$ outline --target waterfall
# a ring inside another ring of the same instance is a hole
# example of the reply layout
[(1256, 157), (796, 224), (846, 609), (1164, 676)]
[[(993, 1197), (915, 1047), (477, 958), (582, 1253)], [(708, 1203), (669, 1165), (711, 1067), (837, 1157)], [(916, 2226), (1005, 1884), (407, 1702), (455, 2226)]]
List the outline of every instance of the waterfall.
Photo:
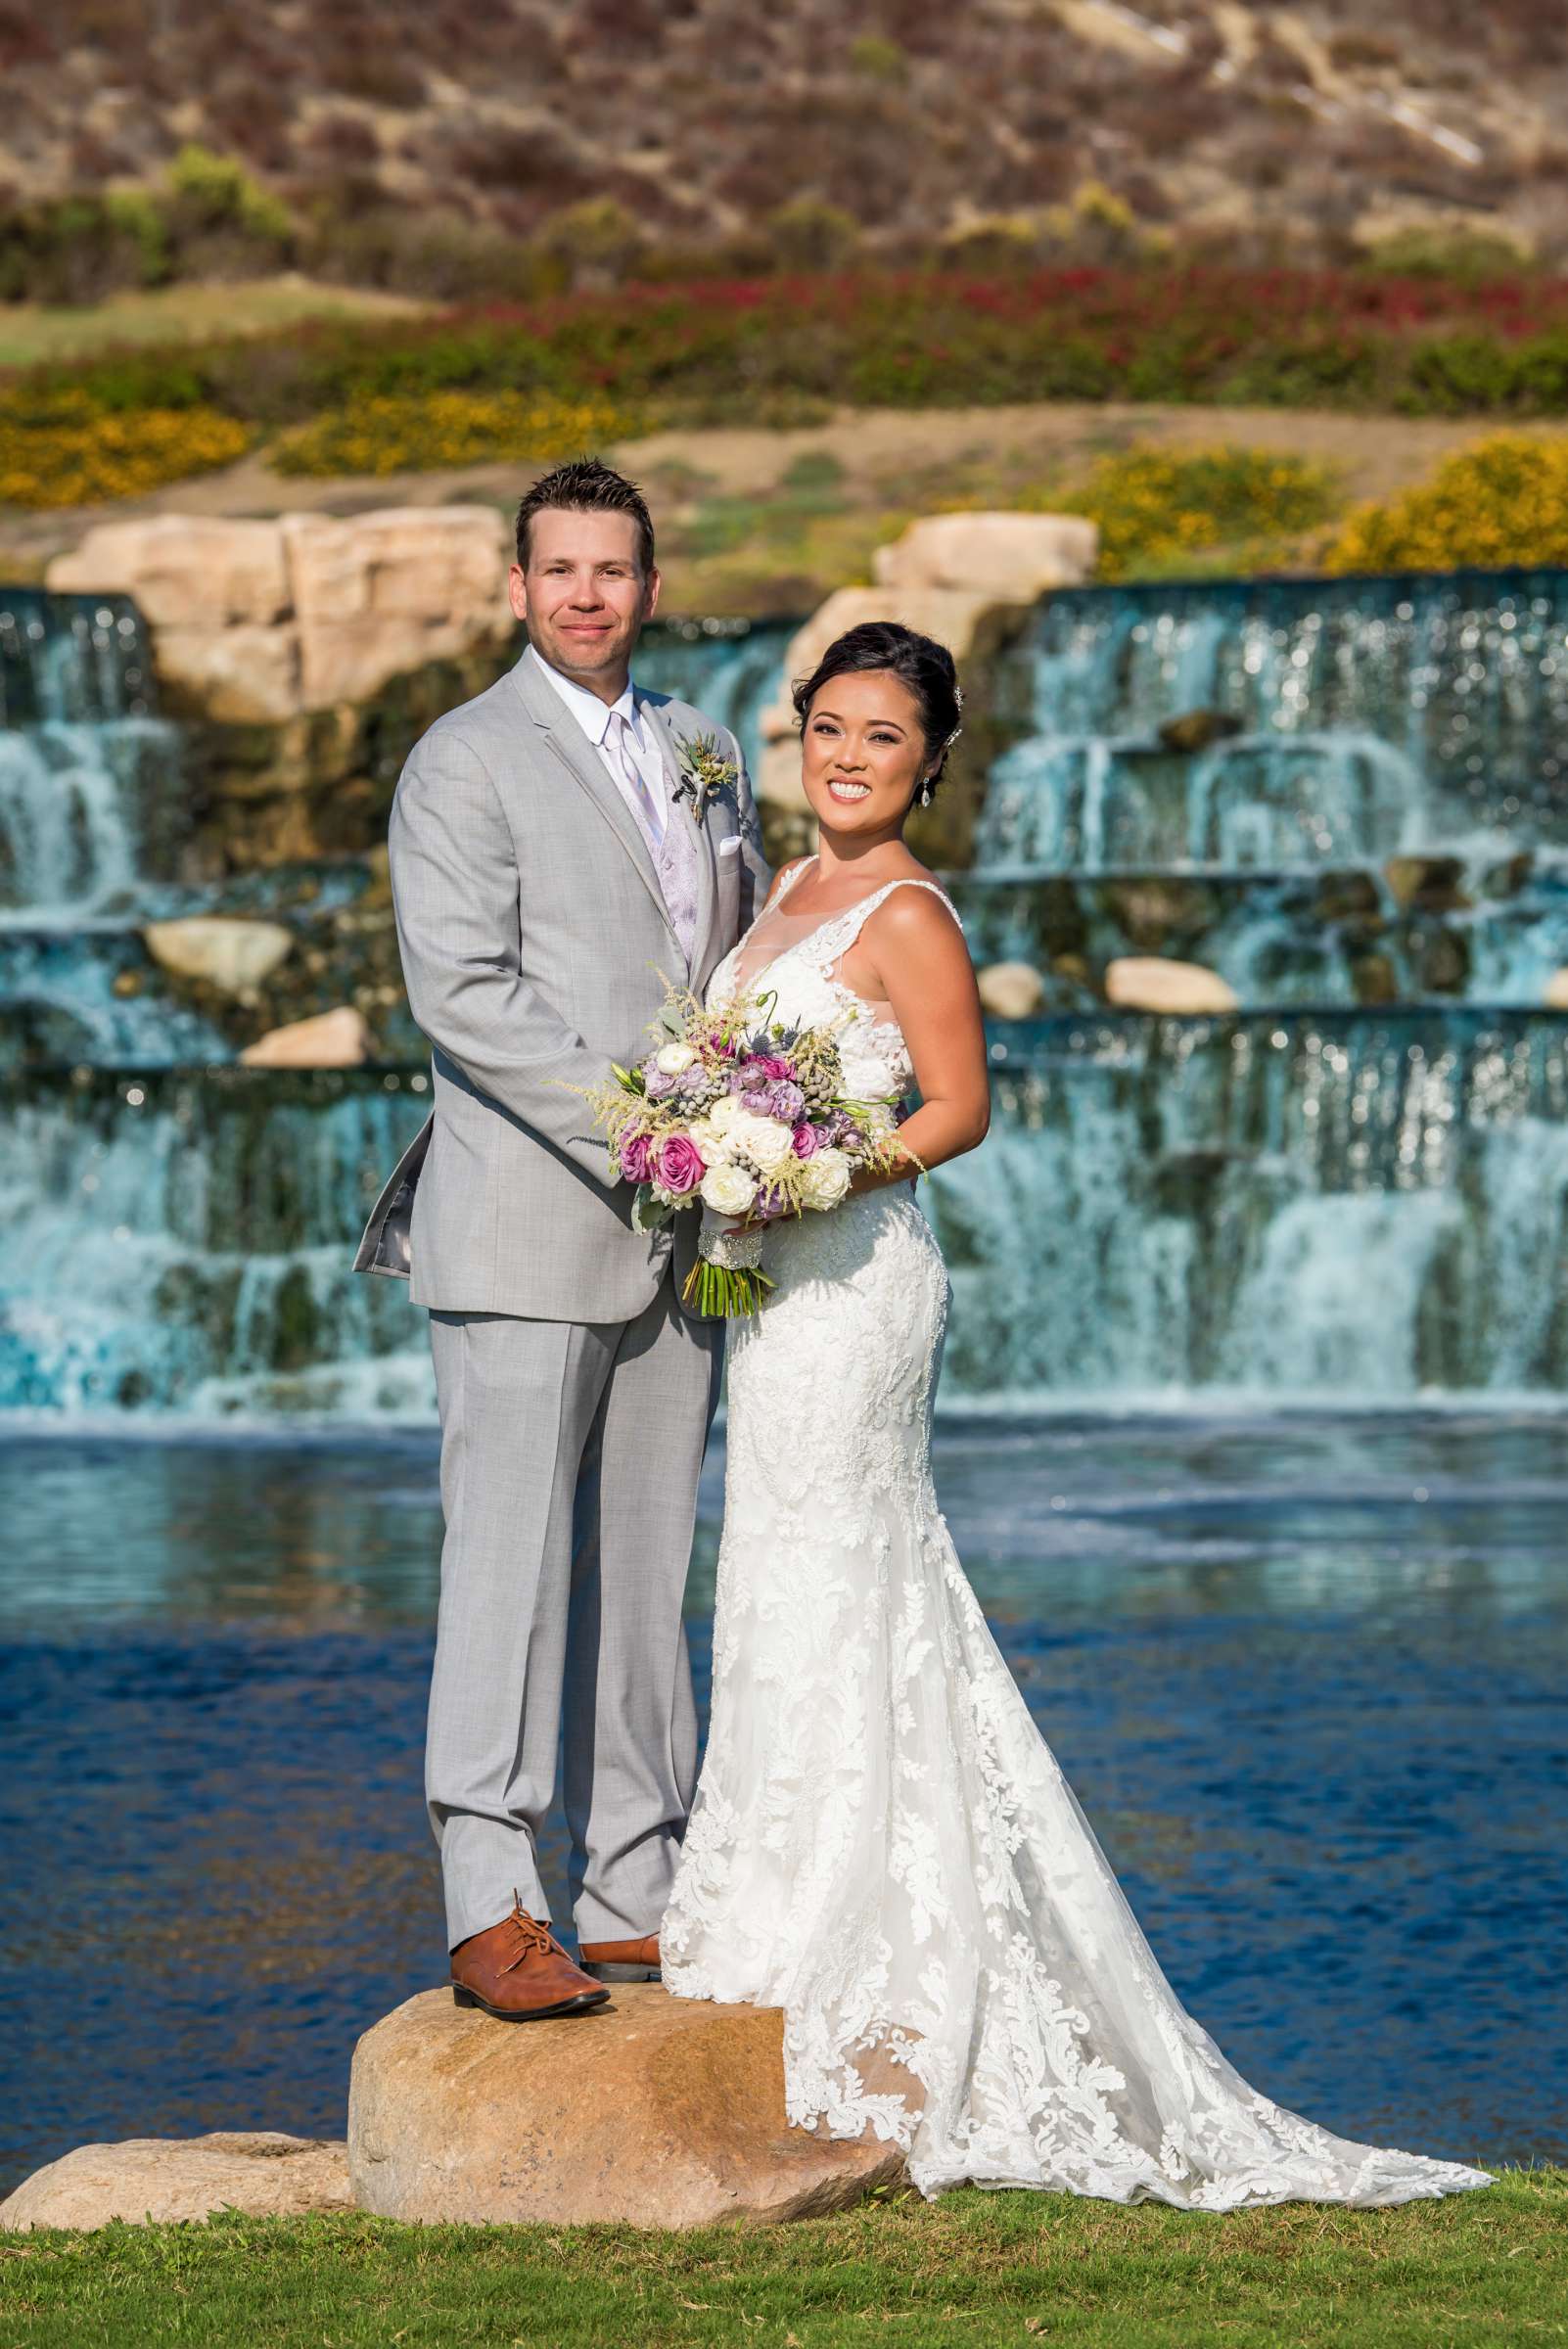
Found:
[(0, 1080), (0, 1216), (9, 1239), (0, 1287), (0, 1407), (55, 1414), (185, 1411), (201, 1417), (296, 1411), (359, 1416), (430, 1407), (431, 1392), (422, 1314), (409, 1306), (405, 1284), (352, 1275), (348, 1235), (426, 1112), (424, 1072), (280, 1073), (228, 1069), (125, 1075), (84, 1068)]
[(758, 621), (704, 619), (651, 624), (640, 640), (634, 667), (639, 684), (685, 699), (735, 733), (751, 774), (758, 772), (761, 749), (761, 718), (776, 692), (787, 646), (801, 623), (795, 620)]
[[(1568, 573), (1082, 590), (1042, 603), (1007, 660), (1022, 664), (1029, 731), (996, 759), (978, 826), (976, 868), (953, 879), (978, 961), (1025, 959), (1046, 975), (1049, 1016), (991, 1027), (996, 1116), (986, 1149), (937, 1174), (928, 1194), (954, 1278), (945, 1393), (1118, 1403), (1154, 1396), (1552, 1396), (1568, 1389), (1568, 1313), (1560, 1301), (1568, 1194), (1568, 1027), (1538, 1005), (1568, 944)], [(177, 895), (179, 737), (151, 707), (141, 625), (126, 607), (24, 592), (0, 627), (0, 1406), (58, 1418), (428, 1415), (433, 1404), (423, 1323), (402, 1286), (349, 1270), (359, 1221), (429, 1102), (423, 1068), (299, 1074), (221, 1067), (223, 1039), (153, 988), (137, 921)], [(783, 622), (651, 630), (638, 674), (732, 724), (752, 756), (792, 626)], [(1229, 978), (1243, 1008), (1226, 1020), (1108, 1015), (1099, 992), (1104, 962), (1127, 952), (1194, 957)], [(225, 889), (224, 905), (265, 911), (272, 878), (252, 873)]]
[(1568, 1039), (1558, 1017), (1468, 1010), (1244, 1015), (1230, 1020), (1054, 1019), (995, 1032), (997, 1117), (986, 1149), (933, 1178), (934, 1215), (955, 1283), (947, 1375), (959, 1390), (1129, 1398), (1196, 1389), (1386, 1400), (1442, 1391), (1541, 1392), (1568, 1385), (1568, 1304), (1562, 1280), (1568, 1176)]
[(133, 908), (140, 880), (166, 868), (177, 815), (178, 730), (153, 715), (150, 662), (140, 618), (124, 600), (54, 595), (8, 590), (0, 616), (0, 914), (42, 925)]
[[(1020, 654), (1030, 675), (1033, 730), (997, 767), (977, 839), (977, 863), (1290, 870), (1349, 859), (1380, 859), (1403, 850), (1509, 852), (1522, 845), (1568, 845), (1568, 573), (1516, 571), (1314, 581), (1229, 581), (1061, 593), (1040, 606)], [(1171, 748), (1160, 727), (1199, 711), (1217, 715), (1227, 731), (1190, 756)]]

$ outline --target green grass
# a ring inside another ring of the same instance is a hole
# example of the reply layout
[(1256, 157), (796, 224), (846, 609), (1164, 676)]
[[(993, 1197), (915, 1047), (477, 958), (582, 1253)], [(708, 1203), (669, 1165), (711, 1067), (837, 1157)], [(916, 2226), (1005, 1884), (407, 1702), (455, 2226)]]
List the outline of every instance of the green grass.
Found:
[(1568, 2171), (1508, 2171), (1490, 2190), (1382, 2213), (1298, 2205), (1213, 2218), (1053, 2196), (958, 2192), (932, 2206), (905, 2194), (833, 2220), (764, 2230), (643, 2235), (626, 2229), (418, 2229), (354, 2217), (289, 2222), (221, 2218), (208, 2226), (0, 2237), (0, 2341), (6, 2349), (78, 2349), (82, 2343), (307, 2349), (700, 2349), (742, 2341), (765, 2349), (832, 2349), (900, 2341), (946, 2349), (1039, 2342), (1102, 2349), (1447, 2349), (1568, 2341)]
[(24, 367), (86, 357), (124, 345), (158, 345), (244, 334), (270, 335), (309, 318), (362, 321), (407, 317), (423, 313), (431, 305), (392, 295), (319, 284), (295, 274), (233, 283), (189, 283), (149, 292), (125, 293), (87, 305), (0, 304), (0, 367)]

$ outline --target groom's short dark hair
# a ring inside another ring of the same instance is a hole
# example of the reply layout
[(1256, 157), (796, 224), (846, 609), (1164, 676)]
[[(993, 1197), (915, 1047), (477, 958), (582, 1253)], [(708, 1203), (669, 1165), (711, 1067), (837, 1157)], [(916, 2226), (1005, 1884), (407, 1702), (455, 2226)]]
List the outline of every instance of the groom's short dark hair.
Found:
[(517, 561), (524, 570), (528, 569), (531, 522), (535, 514), (546, 509), (579, 512), (611, 512), (628, 515), (635, 524), (638, 565), (646, 576), (656, 565), (653, 522), (644, 494), (635, 484), (596, 458), (580, 458), (561, 464), (542, 476), (520, 501), (516, 523)]

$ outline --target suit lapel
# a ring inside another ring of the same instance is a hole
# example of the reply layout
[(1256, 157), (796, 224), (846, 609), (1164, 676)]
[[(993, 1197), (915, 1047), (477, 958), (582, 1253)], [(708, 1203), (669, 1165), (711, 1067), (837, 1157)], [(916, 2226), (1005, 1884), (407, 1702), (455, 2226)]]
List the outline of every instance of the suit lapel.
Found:
[(639, 696), (640, 707), (653, 725), (660, 744), (670, 791), (669, 821), (691, 825), (696, 834), (698, 889), (691, 968), (694, 977), (701, 974), (716, 899), (716, 855), (708, 818), (694, 824), (689, 802), (674, 800), (673, 791), (680, 778), (679, 752), (667, 706)]
[(510, 673), (526, 712), (553, 751), (609, 824), (632, 859), (667, 929), (674, 933), (646, 839), (630, 808), (602, 760), (572, 714), (546, 681), (532, 673), (532, 665), (525, 654)]

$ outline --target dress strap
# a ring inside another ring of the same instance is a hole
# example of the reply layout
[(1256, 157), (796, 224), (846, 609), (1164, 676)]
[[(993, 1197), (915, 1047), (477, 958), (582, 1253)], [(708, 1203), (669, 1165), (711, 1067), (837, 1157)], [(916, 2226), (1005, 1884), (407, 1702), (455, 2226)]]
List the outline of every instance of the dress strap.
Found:
[(962, 933), (963, 925), (951, 900), (936, 883), (909, 876), (893, 880), (825, 923), (812, 944), (817, 949), (816, 957), (824, 966), (839, 961), (854, 943), (871, 914), (897, 890), (905, 887), (917, 888), (937, 896), (945, 906)]

